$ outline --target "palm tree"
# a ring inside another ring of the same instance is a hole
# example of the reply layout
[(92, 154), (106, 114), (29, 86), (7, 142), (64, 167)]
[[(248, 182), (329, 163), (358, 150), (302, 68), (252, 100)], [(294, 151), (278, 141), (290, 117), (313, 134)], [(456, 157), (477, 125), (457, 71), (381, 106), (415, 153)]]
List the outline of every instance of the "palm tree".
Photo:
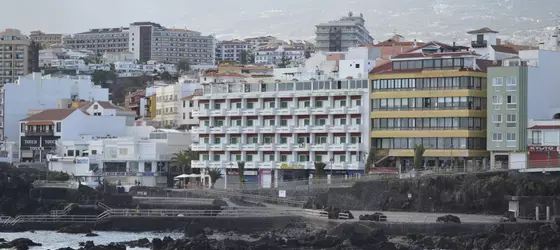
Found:
[(418, 170), (420, 169), (423, 161), (423, 157), (425, 150), (423, 144), (418, 144), (420, 145), (416, 145), (414, 149), (414, 167)]
[(322, 162), (316, 162), (314, 163), (315, 171), (315, 176), (320, 177), (324, 176), (324, 170), (327, 165), (326, 163)]
[(207, 172), (210, 177), (211, 184), (211, 188), (213, 189), (217, 180), (222, 178), (222, 175), (220, 170), (216, 169), (211, 169), (207, 168)]
[(244, 176), (244, 172), (245, 162), (241, 161), (239, 162), (237, 162), (238, 170), (239, 174), (238, 174), (240, 182), (241, 188), (243, 188), (244, 180), (245, 182)]
[(171, 162), (177, 171), (177, 168), (181, 168), (183, 174), (192, 172), (191, 171), (191, 161), (193, 160), (197, 160), (199, 155), (195, 152), (188, 150), (184, 151), (181, 151), (173, 154), (172, 159), (171, 157)]

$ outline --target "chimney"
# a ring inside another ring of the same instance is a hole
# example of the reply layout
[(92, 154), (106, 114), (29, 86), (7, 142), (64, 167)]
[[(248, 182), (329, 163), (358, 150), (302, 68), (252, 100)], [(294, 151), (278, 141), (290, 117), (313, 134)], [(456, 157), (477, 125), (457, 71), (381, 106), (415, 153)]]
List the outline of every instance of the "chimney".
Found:
[(415, 42), (413, 44), (413, 48), (416, 48), (417, 46), (417, 41), (415, 38), (413, 42)]
[(501, 45), (501, 39), (497, 38), (496, 41), (496, 45)]

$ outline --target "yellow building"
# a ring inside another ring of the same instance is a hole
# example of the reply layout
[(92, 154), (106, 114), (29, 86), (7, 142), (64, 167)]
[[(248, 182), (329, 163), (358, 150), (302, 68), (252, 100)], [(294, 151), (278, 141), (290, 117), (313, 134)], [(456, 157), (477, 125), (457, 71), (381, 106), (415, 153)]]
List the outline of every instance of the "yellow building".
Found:
[(145, 113), (147, 118), (155, 118), (156, 116), (156, 94), (153, 94), (153, 95), (145, 97), (146, 98)]
[(372, 127), (371, 132), (372, 146), (386, 158), (392, 159), (380, 165), (393, 166), (413, 167), (414, 146), (422, 144), (426, 150), (424, 154), (424, 165), (428, 167), (437, 166), (441, 167), (463, 165), (464, 161), (471, 164), (476, 160), (479, 165), (488, 154), (486, 150), (486, 100), (486, 69), (491, 61), (475, 59), (480, 56), (463, 47), (446, 45), (432, 42), (405, 53), (393, 57), (390, 62), (376, 67), (370, 74), (372, 89), (371, 95), (372, 103), (371, 121)]

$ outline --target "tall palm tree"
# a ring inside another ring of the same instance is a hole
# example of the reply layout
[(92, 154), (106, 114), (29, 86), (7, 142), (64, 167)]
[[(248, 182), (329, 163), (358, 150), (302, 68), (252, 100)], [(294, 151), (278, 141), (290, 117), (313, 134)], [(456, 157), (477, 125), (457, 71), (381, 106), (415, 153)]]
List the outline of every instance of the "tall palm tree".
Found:
[(192, 172), (191, 171), (191, 162), (192, 160), (196, 160), (198, 159), (198, 155), (197, 153), (190, 150), (184, 150), (186, 151), (181, 151), (173, 154), (171, 161), (171, 162), (177, 171), (178, 168), (182, 169), (183, 174)]

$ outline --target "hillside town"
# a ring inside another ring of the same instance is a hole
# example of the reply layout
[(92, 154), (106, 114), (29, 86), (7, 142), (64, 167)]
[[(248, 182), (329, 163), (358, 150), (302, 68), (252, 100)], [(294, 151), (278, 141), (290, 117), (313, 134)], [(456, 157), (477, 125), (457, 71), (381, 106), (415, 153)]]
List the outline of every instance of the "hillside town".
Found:
[(308, 179), (325, 171), (330, 178), (376, 173), (412, 175), (419, 171), (458, 171), (475, 172), (499, 169), (513, 169), (522, 172), (543, 172), (560, 170), (560, 103), (554, 95), (559, 77), (555, 66), (560, 64), (560, 26), (537, 47), (501, 41), (499, 31), (486, 27), (470, 30), (464, 35), (471, 38), (468, 44), (445, 43), (438, 41), (419, 41), (398, 35), (374, 39), (366, 28), (363, 15), (350, 12), (340, 19), (316, 24), (316, 41), (284, 40), (271, 36), (222, 41), (198, 31), (165, 27), (155, 22), (134, 22), (119, 28), (97, 28), (75, 34), (53, 34), (34, 31), (27, 35), (16, 29), (7, 29), (0, 33), (0, 78), (2, 89), (0, 138), (2, 142), (1, 158), (3, 162), (46, 164), (50, 170), (70, 173), (81, 181), (96, 186), (99, 178), (128, 187), (141, 183), (147, 186), (169, 186), (167, 175), (193, 173), (205, 176), (210, 170), (221, 173), (217, 186), (228, 188), (228, 176), (244, 176), (242, 182), (258, 188), (278, 187), (282, 182)]

